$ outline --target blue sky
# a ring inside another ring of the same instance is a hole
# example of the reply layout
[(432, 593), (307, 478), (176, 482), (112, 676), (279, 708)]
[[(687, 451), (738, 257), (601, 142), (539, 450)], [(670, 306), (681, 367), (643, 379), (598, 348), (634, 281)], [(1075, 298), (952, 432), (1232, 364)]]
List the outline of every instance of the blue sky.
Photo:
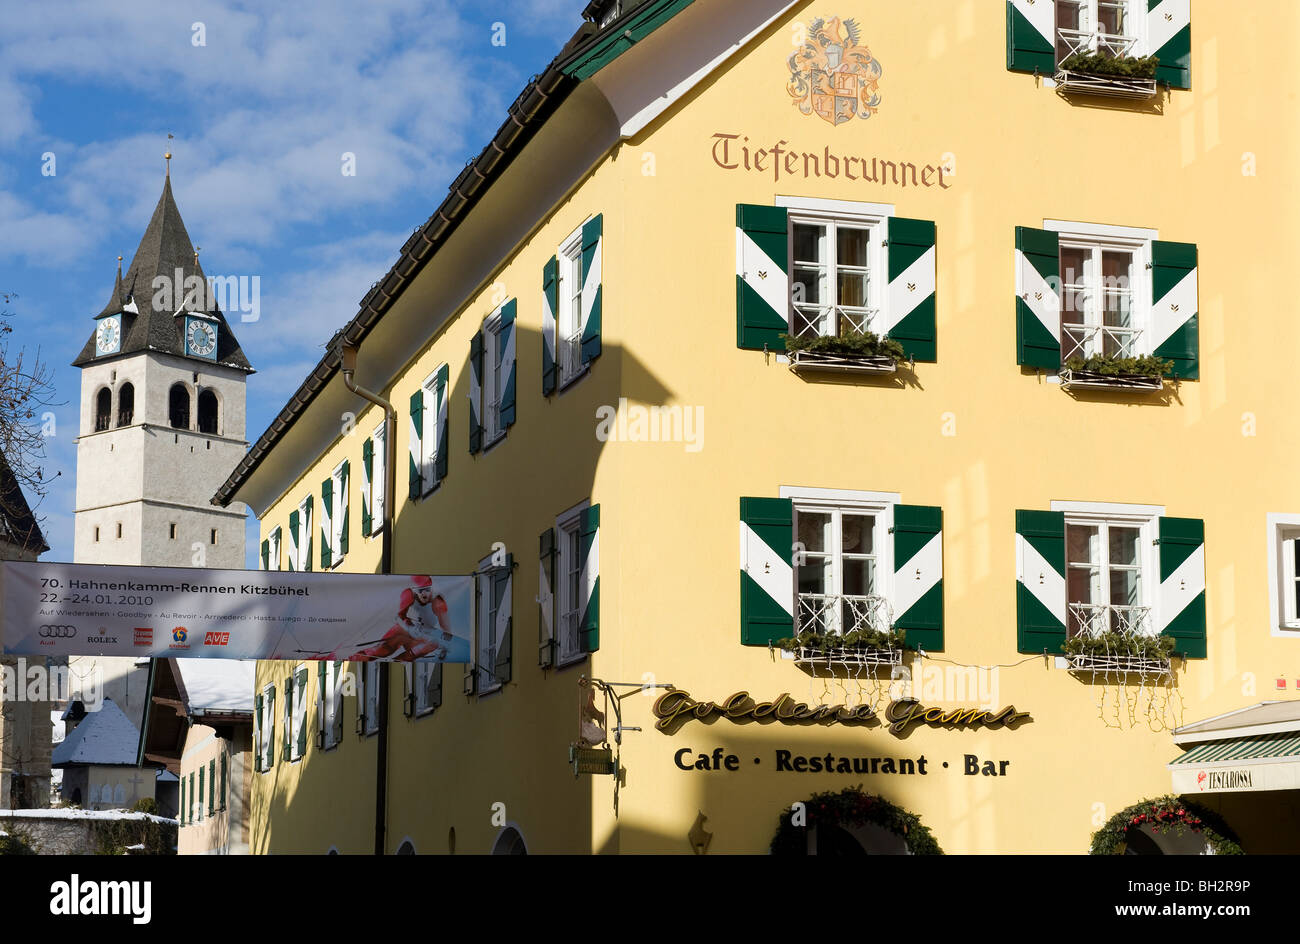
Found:
[[(0, 291), (18, 293), (13, 309), (14, 340), (51, 364), (57, 389), (56, 434), (47, 441), (46, 473), (62, 472), (37, 510), (52, 549), (46, 560), (71, 560), (80, 371), (69, 366), (93, 328), (93, 318), (108, 298), (119, 253), (127, 266), (162, 189), (164, 151), (171, 148), (174, 195), (207, 274), (260, 276), (260, 319), (232, 325), (256, 372), (248, 383), (248, 439), (255, 440), (318, 359), (329, 336), (356, 312), (359, 300), (386, 271), (411, 231), (433, 212), (463, 164), (485, 145), (515, 97), (579, 26), (585, 0), (510, 0), (504, 3), (317, 0), (310, 4), (157, 0), (10, 4), (0, 38)], [(341, 173), (343, 152), (355, 154), (355, 177)], [(254, 562), (255, 523), (250, 521), (248, 562)], [(54, 154), (54, 175), (42, 174)]]

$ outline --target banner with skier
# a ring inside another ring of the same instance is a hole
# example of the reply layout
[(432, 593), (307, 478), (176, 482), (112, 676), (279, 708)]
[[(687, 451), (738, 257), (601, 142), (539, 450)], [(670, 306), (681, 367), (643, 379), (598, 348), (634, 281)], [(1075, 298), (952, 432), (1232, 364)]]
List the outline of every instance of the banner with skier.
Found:
[(91, 655), (147, 657), (359, 661), (439, 661), (464, 664), (473, 661), (474, 585), (472, 576), (393, 575), (158, 568), (54, 563), (0, 562), (0, 607), (5, 655)]

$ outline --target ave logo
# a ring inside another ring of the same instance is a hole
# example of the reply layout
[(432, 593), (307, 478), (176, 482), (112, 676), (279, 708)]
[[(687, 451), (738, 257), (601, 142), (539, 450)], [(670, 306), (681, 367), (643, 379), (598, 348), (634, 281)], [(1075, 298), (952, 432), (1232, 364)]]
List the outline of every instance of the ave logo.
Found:
[(204, 644), (208, 646), (225, 646), (229, 644), (230, 632), (207, 632), (205, 636)]

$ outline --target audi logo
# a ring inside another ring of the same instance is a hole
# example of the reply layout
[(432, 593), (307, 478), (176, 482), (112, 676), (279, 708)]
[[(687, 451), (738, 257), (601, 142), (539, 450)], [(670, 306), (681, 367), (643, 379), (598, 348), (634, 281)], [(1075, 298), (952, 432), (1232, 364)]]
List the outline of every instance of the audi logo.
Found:
[(58, 625), (48, 624), (39, 626), (38, 636), (45, 638), (71, 638), (75, 637), (76, 633), (75, 627), (71, 625)]

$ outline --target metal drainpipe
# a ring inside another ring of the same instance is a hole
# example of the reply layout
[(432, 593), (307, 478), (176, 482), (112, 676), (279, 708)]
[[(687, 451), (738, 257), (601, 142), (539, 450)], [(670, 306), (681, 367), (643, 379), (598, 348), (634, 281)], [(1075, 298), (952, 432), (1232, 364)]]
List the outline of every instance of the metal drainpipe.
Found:
[[(355, 384), (353, 379), (358, 348), (341, 338), (339, 344), (343, 379), (347, 389), (384, 410), (385, 416), (385, 481), (383, 527), (380, 573), (387, 575), (392, 573), (394, 516), (396, 485), (395, 459), (396, 413), (391, 403), (374, 393)], [(386, 843), (387, 773), (389, 686), (389, 671), (392, 663), (382, 663), (379, 675), (374, 854), (384, 856)]]

